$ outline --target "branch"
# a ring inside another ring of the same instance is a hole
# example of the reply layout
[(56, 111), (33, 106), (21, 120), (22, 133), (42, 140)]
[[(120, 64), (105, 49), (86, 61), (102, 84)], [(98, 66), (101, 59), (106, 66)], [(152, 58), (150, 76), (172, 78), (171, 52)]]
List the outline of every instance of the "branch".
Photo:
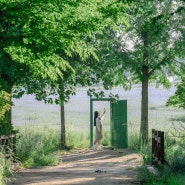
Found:
[[(163, 60), (162, 60), (158, 63), (156, 65), (148, 74), (150, 77), (155, 71), (155, 70), (163, 64), (165, 64), (165, 62), (169, 62), (169, 60), (171, 57), (171, 56), (169, 53), (169, 55), (163, 58)], [(170, 53), (172, 52), (168, 52)]]

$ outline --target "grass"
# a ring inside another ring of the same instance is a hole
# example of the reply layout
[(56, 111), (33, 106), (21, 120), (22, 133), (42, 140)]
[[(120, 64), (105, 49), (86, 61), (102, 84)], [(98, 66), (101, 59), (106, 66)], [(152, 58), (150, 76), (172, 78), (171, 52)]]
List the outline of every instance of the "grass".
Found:
[(55, 165), (58, 163), (58, 159), (56, 155), (53, 153), (60, 149), (60, 145), (59, 132), (58, 133), (54, 130), (46, 127), (45, 128), (41, 128), (29, 127), (28, 126), (19, 130), (19, 134), (18, 136), (19, 138), (17, 142), (17, 155), (18, 159), (22, 162), (23, 166), (26, 167), (31, 168), (40, 166)]
[[(181, 126), (181, 122), (180, 125), (176, 125), (176, 129), (170, 130), (165, 132), (165, 160), (166, 162), (162, 165), (160, 165), (155, 168), (157, 173), (152, 173), (147, 167), (151, 165), (151, 143), (141, 147), (139, 151), (142, 156), (143, 160), (143, 165), (139, 168), (138, 169), (138, 179), (141, 185), (185, 185), (185, 143), (184, 145), (185, 137), (185, 128)], [(179, 136), (176, 139), (175, 136)], [(176, 134), (179, 133), (179, 130), (181, 134)]]
[[(60, 144), (60, 132), (54, 128), (42, 127), (26, 126), (21, 128), (19, 126), (19, 131), (17, 143), (17, 157), (24, 167), (31, 168), (42, 166), (54, 165), (58, 164), (58, 155), (60, 149), (61, 151)], [(69, 124), (67, 127), (66, 137), (66, 141), (67, 145), (68, 146), (72, 149), (77, 148), (88, 148), (89, 146), (89, 142), (90, 138), (89, 133), (79, 129), (77, 132), (73, 127), (72, 128)], [(105, 146), (110, 146), (110, 135), (108, 131), (104, 131), (104, 137), (102, 143)]]
[[(34, 100), (34, 96), (23, 96), (23, 98), (19, 100), (13, 99), (15, 105), (12, 110), (13, 112), (13, 122), (15, 126), (31, 125), (38, 126), (46, 126), (51, 127), (60, 128), (60, 109), (58, 105), (52, 105), (44, 104), (44, 102)], [(149, 129), (153, 128), (156, 129), (167, 129), (170, 121), (173, 119), (181, 119), (184, 115), (184, 111), (180, 109), (168, 107), (165, 107), (166, 100), (174, 93), (175, 89), (174, 86), (171, 90), (166, 90), (161, 87), (157, 89), (153, 86), (149, 86)], [(90, 100), (86, 92), (87, 88), (82, 88), (76, 95), (71, 97), (70, 101), (65, 105), (66, 121), (67, 124), (72, 124), (72, 126), (78, 129), (80, 127), (89, 132), (90, 112)], [(136, 86), (130, 91), (125, 91), (121, 88), (116, 88), (111, 92), (119, 94), (120, 99), (127, 99), (128, 103), (128, 123), (130, 123), (135, 127), (139, 128), (140, 122), (141, 95), (141, 86)], [(97, 110), (102, 112), (104, 107), (107, 108), (107, 114), (105, 118), (104, 124), (109, 125), (110, 121), (110, 102), (94, 102), (94, 111)]]
[(6, 178), (11, 176), (12, 175), (11, 166), (11, 160), (9, 160), (5, 159), (5, 155), (4, 157), (3, 153), (0, 152), (0, 185), (5, 185), (6, 179)]
[(72, 126), (67, 126), (67, 130), (66, 139), (67, 139), (66, 141), (67, 145), (71, 147), (72, 148), (88, 148), (89, 146), (90, 135), (89, 132), (87, 132), (82, 129), (75, 130)]
[(143, 167), (139, 167), (138, 172), (139, 172), (138, 177), (138, 181), (139, 179), (140, 184), (145, 185), (185, 185), (185, 178), (184, 174), (175, 174), (169, 171), (169, 168), (161, 169), (158, 171), (158, 175), (155, 174), (148, 170), (148, 167), (145, 165), (141, 166)]
[[(20, 130), (20, 139), (18, 143), (19, 158), (23, 161), (24, 166), (31, 167), (47, 165), (53, 165), (57, 164), (56, 152), (59, 150), (60, 134), (60, 109), (58, 105), (46, 105), (42, 102), (35, 101), (33, 96), (23, 96), (23, 98), (19, 100), (13, 100), (15, 105), (13, 108), (13, 120), (14, 126)], [(125, 91), (121, 88), (116, 88), (111, 91), (113, 93), (119, 94), (120, 99), (127, 99), (128, 107), (128, 138), (129, 148), (134, 150), (140, 152), (143, 157), (144, 164), (138, 171), (141, 184), (156, 184), (154, 185), (164, 184), (183, 185), (184, 179), (183, 175), (180, 173), (177, 174), (169, 173), (168, 169), (164, 169), (160, 171), (161, 176), (155, 176), (149, 172), (145, 166), (151, 161), (151, 146), (145, 146), (141, 147), (139, 140), (140, 115), (141, 103), (141, 86), (134, 86), (131, 91)], [(90, 118), (90, 100), (86, 93), (87, 88), (80, 88), (75, 96), (72, 96), (69, 102), (65, 106), (65, 115), (67, 135), (67, 144), (73, 148), (85, 148), (89, 147), (89, 134), (90, 130), (89, 126)], [(184, 124), (184, 110), (165, 106), (167, 100), (175, 91), (175, 86), (169, 90), (165, 90), (161, 85), (158, 89), (151, 85), (149, 87), (149, 132), (151, 135), (151, 129), (161, 130), (167, 132), (171, 129), (171, 125), (180, 121)], [(102, 112), (104, 107), (108, 110), (103, 123), (104, 137), (102, 143), (105, 147), (110, 145), (110, 102), (93, 102), (94, 109)], [(169, 139), (169, 141), (165, 143), (169, 145), (169, 149), (166, 157), (171, 163), (169, 164), (174, 166), (182, 162), (182, 159), (174, 156), (182, 156), (185, 154), (178, 152), (177, 148), (171, 146), (173, 143), (173, 139)]]

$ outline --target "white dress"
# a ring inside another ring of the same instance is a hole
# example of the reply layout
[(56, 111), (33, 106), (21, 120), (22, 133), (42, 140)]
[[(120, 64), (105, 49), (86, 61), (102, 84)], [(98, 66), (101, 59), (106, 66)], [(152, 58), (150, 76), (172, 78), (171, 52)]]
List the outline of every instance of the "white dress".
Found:
[(102, 127), (102, 122), (101, 121), (103, 120), (105, 113), (104, 113), (97, 118), (96, 119), (96, 140), (101, 140), (103, 137), (102, 130), (103, 132)]

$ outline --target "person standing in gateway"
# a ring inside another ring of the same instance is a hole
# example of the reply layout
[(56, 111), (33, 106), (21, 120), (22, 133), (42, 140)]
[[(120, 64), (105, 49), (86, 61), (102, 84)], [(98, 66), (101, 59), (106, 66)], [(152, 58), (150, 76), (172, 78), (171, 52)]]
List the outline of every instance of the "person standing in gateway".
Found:
[(104, 107), (104, 112), (101, 114), (97, 111), (94, 112), (94, 126), (96, 126), (96, 138), (93, 144), (92, 149), (95, 150), (96, 148), (96, 146), (98, 143), (97, 150), (101, 150), (101, 148), (100, 143), (103, 137), (102, 122), (102, 121), (104, 118), (105, 112), (106, 114), (106, 110)]

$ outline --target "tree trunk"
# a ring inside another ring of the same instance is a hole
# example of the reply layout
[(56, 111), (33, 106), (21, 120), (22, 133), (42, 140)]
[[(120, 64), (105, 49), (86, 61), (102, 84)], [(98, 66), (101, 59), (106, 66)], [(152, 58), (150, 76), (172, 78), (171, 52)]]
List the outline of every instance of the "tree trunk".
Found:
[(145, 74), (149, 71), (147, 71), (147, 66), (143, 67), (144, 74), (145, 72), (144, 78), (142, 82), (142, 92), (141, 109), (141, 120), (140, 131), (141, 139), (142, 143), (148, 142), (148, 76)]
[(61, 147), (66, 147), (66, 138), (65, 123), (65, 113), (64, 104), (63, 102), (60, 106), (61, 120)]
[[(9, 124), (12, 124), (12, 108), (11, 106), (10, 110), (8, 110), (5, 114), (5, 122)], [(14, 87), (12, 87), (10, 88), (9, 88), (8, 92), (11, 96), (12, 98), (12, 89)]]
[(141, 140), (142, 144), (148, 142), (148, 85), (149, 75), (148, 62), (149, 58), (148, 53), (148, 35), (147, 28), (146, 30), (142, 32), (143, 44), (144, 48), (143, 53), (143, 58), (142, 75), (142, 92), (141, 109), (141, 119), (140, 132)]
[(64, 85), (61, 83), (59, 87), (59, 91), (58, 92), (60, 99), (60, 109), (61, 125), (61, 146), (62, 148), (66, 148), (66, 137), (65, 122), (65, 110), (64, 103), (65, 105), (64, 90)]

